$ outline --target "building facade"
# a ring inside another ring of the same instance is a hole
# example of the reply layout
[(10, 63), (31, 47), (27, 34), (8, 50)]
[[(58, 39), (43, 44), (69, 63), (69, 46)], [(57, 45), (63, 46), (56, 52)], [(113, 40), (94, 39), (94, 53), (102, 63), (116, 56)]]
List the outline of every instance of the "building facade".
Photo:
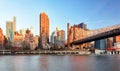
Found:
[(55, 37), (57, 37), (57, 31), (53, 31), (55, 32), (52, 32), (51, 37), (51, 43), (53, 43), (54, 45), (55, 41)]
[(87, 30), (87, 25), (83, 23), (81, 23), (77, 25), (79, 26), (79, 27), (85, 30)]
[(14, 15), (13, 20), (14, 21), (6, 21), (6, 36), (9, 40), (10, 38), (10, 41), (13, 41), (14, 33), (16, 30), (16, 17)]
[(14, 35), (13, 42), (13, 46), (14, 50), (22, 50), (23, 46), (23, 35), (20, 34), (16, 31)]
[(95, 43), (94, 47), (97, 49), (101, 50), (105, 50), (106, 48), (106, 39), (102, 39), (100, 40), (96, 40)]
[(22, 34), (24, 38), (25, 37), (26, 31), (26, 29), (21, 29), (20, 32), (21, 36)]
[(36, 47), (36, 45), (34, 41), (34, 36), (32, 32), (31, 34), (31, 30), (27, 29), (26, 31), (25, 38), (24, 37), (25, 41), (26, 48), (27, 48), (31, 50), (34, 50)]
[(47, 14), (46, 16), (46, 12), (45, 14), (44, 12), (40, 14), (40, 47), (44, 49), (44, 46), (42, 45), (46, 45), (44, 44), (49, 43), (49, 33), (50, 29), (49, 28), (50, 24), (49, 23), (49, 18)]
[[(114, 48), (115, 48), (118, 50), (120, 48), (120, 35), (116, 36), (114, 38)], [(118, 48), (118, 49), (117, 49), (117, 48)]]
[(64, 30), (60, 30), (59, 26), (57, 29), (56, 27), (56, 30), (52, 33), (51, 38), (51, 43), (56, 45), (64, 47), (65, 41), (65, 31)]
[(65, 31), (63, 30), (59, 30), (57, 33), (57, 35), (55, 43), (56, 44), (61, 46), (64, 47), (65, 41)]
[(34, 38), (34, 42), (36, 46), (37, 47), (38, 47), (39, 37), (37, 34)]
[(114, 41), (112, 36), (111, 38), (107, 38), (106, 41), (107, 41), (106, 48), (113, 48), (114, 46)]
[(60, 31), (60, 27), (57, 27), (55, 31), (53, 33), (52, 31), (51, 38), (51, 43), (53, 43), (54, 44), (56, 40), (58, 35), (58, 31)]
[(13, 22), (11, 21), (7, 21), (6, 24), (6, 37), (12, 41), (13, 39), (13, 34), (14, 36), (13, 29)]
[(114, 41), (115, 43), (120, 42), (120, 35), (114, 37)]
[(0, 29), (0, 49), (3, 49), (4, 47), (4, 43), (5, 39), (1, 28)]
[[(73, 41), (81, 40), (89, 36), (90, 30), (87, 29), (86, 24), (81, 23), (81, 24), (70, 26), (69, 22), (67, 25), (67, 36), (68, 34), (67, 39), (67, 44), (69, 49), (70, 47), (70, 43), (75, 42)], [(71, 47), (73, 48), (77, 48), (82, 49), (90, 45), (86, 43), (84, 44), (82, 44), (75, 47)]]
[(16, 32), (16, 17), (14, 15), (13, 20), (13, 32)]
[(32, 25), (30, 28), (32, 34), (33, 32), (34, 34), (34, 29)]

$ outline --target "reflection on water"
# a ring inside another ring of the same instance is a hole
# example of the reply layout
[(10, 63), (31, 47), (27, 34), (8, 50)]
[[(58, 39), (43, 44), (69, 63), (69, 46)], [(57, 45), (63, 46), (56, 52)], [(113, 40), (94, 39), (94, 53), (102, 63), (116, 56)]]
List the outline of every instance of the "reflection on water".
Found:
[(0, 56), (0, 70), (3, 71), (120, 71), (120, 56), (118, 55), (97, 55), (81, 56), (63, 56), (47, 55), (40, 55), (38, 56)]

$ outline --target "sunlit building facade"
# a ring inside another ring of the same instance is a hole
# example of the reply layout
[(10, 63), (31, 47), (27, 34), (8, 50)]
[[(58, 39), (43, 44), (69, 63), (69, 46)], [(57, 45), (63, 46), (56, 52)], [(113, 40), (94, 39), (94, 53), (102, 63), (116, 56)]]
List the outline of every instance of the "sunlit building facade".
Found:
[(36, 46), (37, 47), (38, 47), (39, 37), (37, 34), (35, 37), (34, 35), (34, 42)]
[(51, 43), (55, 44), (56, 45), (64, 47), (65, 39), (65, 31), (64, 30), (60, 30), (60, 28), (58, 26), (55, 31), (52, 33), (51, 38)]
[(16, 30), (16, 17), (14, 15), (13, 20), (14, 21), (6, 21), (6, 37), (12, 41), (13, 41), (14, 33)]
[(0, 30), (0, 49), (3, 49), (4, 45), (4, 40), (5, 40), (1, 27)]
[(58, 32), (57, 30), (57, 35), (55, 43), (56, 44), (61, 46), (64, 47), (65, 39), (65, 31), (63, 30), (59, 30)]
[(49, 23), (49, 18), (47, 14), (46, 16), (46, 12), (45, 14), (44, 12), (40, 14), (40, 47), (44, 49), (44, 46), (42, 45), (46, 45), (44, 44), (49, 43), (49, 33), (50, 29), (49, 28), (50, 24)]
[(31, 49), (29, 50), (34, 50), (36, 47), (36, 45), (34, 41), (34, 36), (32, 32), (31, 34), (31, 30), (27, 29), (26, 31), (25, 38), (25, 42), (26, 48)]
[[(83, 23), (71, 26), (70, 25), (68, 22), (67, 27), (67, 40), (68, 48), (70, 48), (70, 43), (75, 42), (73, 41), (81, 40), (89, 36), (91, 35), (89, 35), (90, 31), (90, 30), (87, 29), (87, 25)], [(78, 48), (83, 49), (84, 47), (88, 47), (89, 46), (89, 42), (88, 45), (86, 42), (85, 44), (81, 44), (75, 47), (71, 47), (74, 48)], [(74, 45), (73, 44), (73, 46), (74, 46)]]
[(26, 29), (21, 29), (20, 32), (21, 36), (22, 34), (24, 38), (25, 37), (26, 31)]
[(16, 31), (14, 34), (13, 42), (13, 46), (15, 50), (21, 50), (23, 46), (22, 42), (23, 44), (23, 35), (20, 34)]

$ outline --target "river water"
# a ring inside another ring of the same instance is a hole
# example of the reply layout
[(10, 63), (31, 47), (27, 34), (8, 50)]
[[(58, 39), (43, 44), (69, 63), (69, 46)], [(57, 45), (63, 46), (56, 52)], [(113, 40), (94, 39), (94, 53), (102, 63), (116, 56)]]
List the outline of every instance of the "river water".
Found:
[(68, 55), (64, 56), (60, 55), (62, 56), (50, 55), (39, 55), (35, 56), (0, 56), (0, 71), (120, 71), (120, 55), (93, 55), (77, 56), (72, 55), (70, 56)]

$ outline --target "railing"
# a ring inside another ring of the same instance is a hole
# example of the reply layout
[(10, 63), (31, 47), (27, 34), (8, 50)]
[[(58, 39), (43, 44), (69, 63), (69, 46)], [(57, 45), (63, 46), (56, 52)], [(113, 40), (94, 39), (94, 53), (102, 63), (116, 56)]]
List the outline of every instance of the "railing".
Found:
[(95, 30), (91, 30), (89, 36), (89, 37), (92, 36), (102, 33), (112, 30), (119, 28), (120, 28), (120, 24), (112, 26), (111, 26), (104, 28), (97, 29)]

